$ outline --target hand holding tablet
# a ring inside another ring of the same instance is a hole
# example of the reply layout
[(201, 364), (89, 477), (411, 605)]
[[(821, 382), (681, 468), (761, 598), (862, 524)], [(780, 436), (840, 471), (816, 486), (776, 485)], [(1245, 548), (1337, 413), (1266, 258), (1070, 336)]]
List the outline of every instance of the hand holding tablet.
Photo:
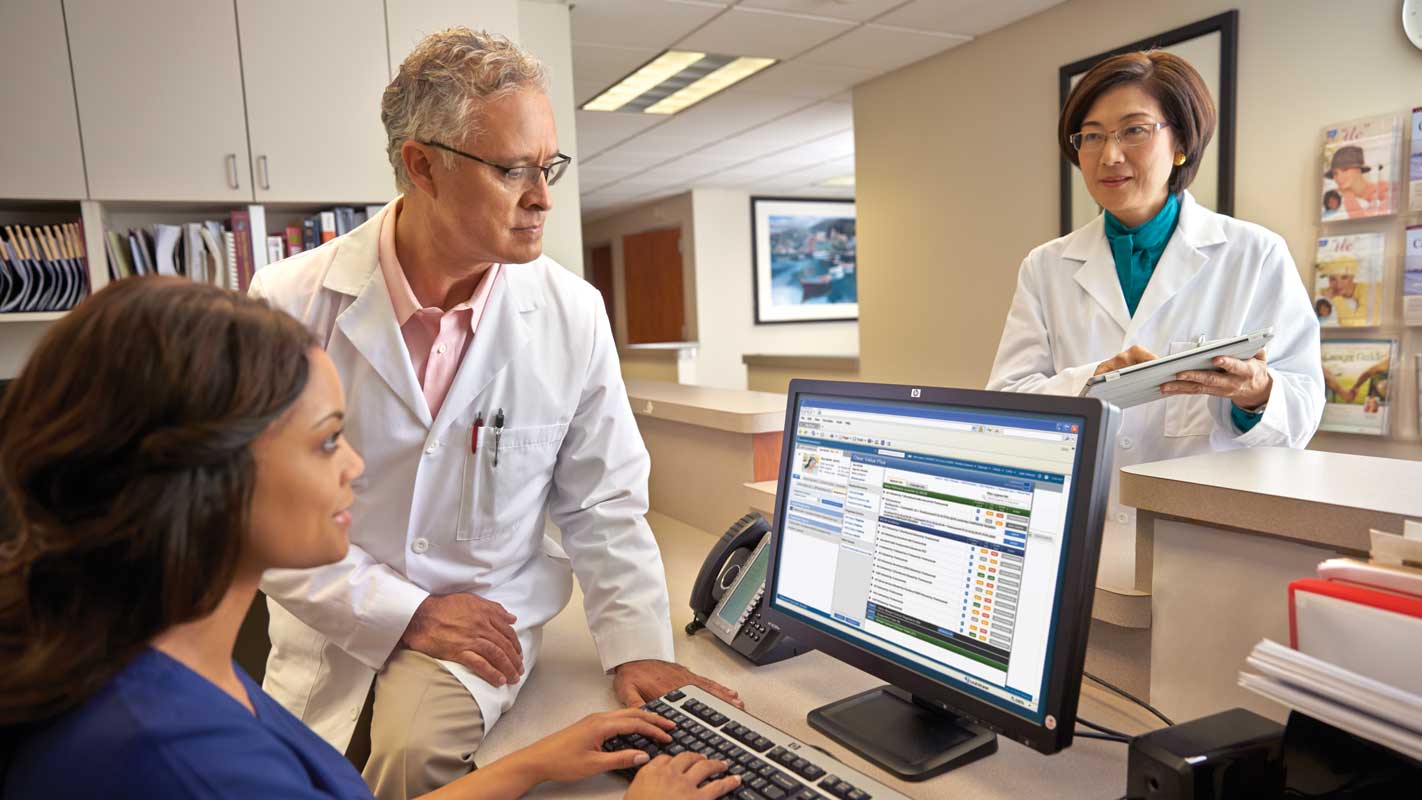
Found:
[[(1103, 363), (1107, 370), (1092, 377), (1083, 389), (1082, 395), (1104, 400), (1122, 408), (1148, 403), (1167, 395), (1190, 394), (1208, 394), (1239, 399), (1235, 403), (1247, 409), (1261, 405), (1267, 398), (1271, 379), (1264, 367), (1261, 350), (1274, 335), (1271, 328), (1206, 344), (1184, 352), (1159, 358), (1143, 347), (1136, 346)], [(1255, 356), (1261, 356), (1256, 364), (1251, 362)]]

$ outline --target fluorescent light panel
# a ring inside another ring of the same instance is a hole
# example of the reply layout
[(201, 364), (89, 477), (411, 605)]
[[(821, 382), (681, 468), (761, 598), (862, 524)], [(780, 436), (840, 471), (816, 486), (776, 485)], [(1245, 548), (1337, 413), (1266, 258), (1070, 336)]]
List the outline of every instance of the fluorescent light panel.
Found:
[(855, 187), (855, 174), (850, 174), (831, 178), (822, 182), (818, 185), (826, 187)]
[(739, 57), (683, 51), (667, 51), (582, 106), (582, 110), (633, 113), (674, 114), (715, 94), (776, 63), (776, 59)]

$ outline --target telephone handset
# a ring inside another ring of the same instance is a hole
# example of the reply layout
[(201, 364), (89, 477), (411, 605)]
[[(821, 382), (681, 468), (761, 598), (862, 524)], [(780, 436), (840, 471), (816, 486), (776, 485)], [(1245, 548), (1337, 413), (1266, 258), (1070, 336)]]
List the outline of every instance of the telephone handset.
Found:
[(769, 556), (770, 528), (765, 519), (758, 514), (751, 513), (736, 521), (722, 536), (708, 555), (694, 584), (690, 600), (694, 620), (685, 629), (690, 636), (705, 627), (738, 653), (757, 664), (769, 664), (798, 654), (808, 649), (799, 645), (762, 617)]

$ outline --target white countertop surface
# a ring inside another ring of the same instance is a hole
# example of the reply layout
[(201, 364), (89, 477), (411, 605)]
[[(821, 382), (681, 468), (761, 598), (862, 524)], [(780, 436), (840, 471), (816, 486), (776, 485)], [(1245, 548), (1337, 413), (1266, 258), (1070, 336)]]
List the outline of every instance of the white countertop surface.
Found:
[(1246, 448), (1132, 466), (1121, 469), (1121, 502), (1148, 512), (1294, 540), (1306, 544), (1356, 551), (1367, 551), (1370, 528), (1401, 532), (1403, 518), (1422, 518), (1422, 462), (1287, 448)]
[[(691, 638), (682, 632), (691, 615), (686, 601), (699, 566), (716, 538), (655, 512), (647, 516), (661, 546), (671, 598), (672, 622), (679, 663), (738, 690), (751, 713), (813, 744), (823, 747), (854, 768), (873, 775), (911, 797), (968, 800), (1007, 798), (1117, 798), (1125, 791), (1126, 745), (1080, 738), (1064, 752), (1048, 757), (1001, 737), (997, 754), (922, 783), (904, 783), (868, 764), (809, 727), (805, 716), (811, 709), (879, 684), (883, 681), (815, 651), (772, 665), (757, 668), (725, 649), (706, 630)], [(545, 628), (542, 655), (517, 703), (490, 732), (479, 753), (478, 762), (483, 765), (591, 713), (617, 707), (610, 677), (603, 676), (584, 617), (580, 593), (576, 591), (568, 607)], [(1138, 734), (1157, 726), (1149, 715), (1088, 683), (1084, 686), (1080, 713), (1095, 723)], [(544, 784), (530, 795), (541, 798), (620, 798), (628, 785), (624, 779), (603, 775), (573, 784)]]
[(670, 382), (633, 379), (626, 382), (628, 394), (634, 414), (737, 433), (782, 432), (784, 424), (786, 397), (780, 394), (742, 390), (732, 390), (679, 384)]

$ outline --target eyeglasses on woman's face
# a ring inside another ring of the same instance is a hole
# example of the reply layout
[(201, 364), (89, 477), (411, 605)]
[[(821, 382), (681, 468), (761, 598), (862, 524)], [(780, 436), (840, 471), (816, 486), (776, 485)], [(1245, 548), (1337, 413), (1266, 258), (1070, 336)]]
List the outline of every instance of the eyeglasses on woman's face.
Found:
[(1071, 134), (1068, 138), (1073, 148), (1080, 152), (1090, 153), (1098, 152), (1104, 148), (1108, 139), (1114, 139), (1121, 149), (1131, 149), (1146, 145), (1154, 138), (1156, 131), (1169, 126), (1166, 122), (1136, 122), (1113, 131), (1083, 131)]

